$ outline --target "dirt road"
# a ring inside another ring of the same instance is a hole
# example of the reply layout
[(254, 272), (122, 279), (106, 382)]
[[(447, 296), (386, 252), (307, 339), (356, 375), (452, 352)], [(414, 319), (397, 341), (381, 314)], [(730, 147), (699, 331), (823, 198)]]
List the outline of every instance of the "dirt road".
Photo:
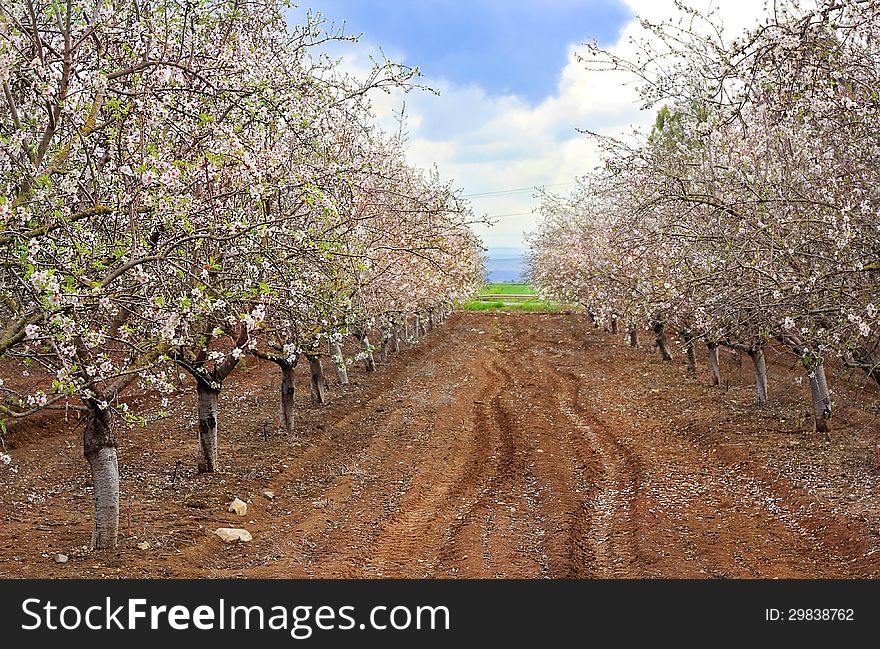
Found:
[[(90, 512), (84, 470), (56, 435), (26, 440), (14, 454), (28, 460), (0, 497), (8, 534), (0, 545), (0, 576), (416, 577), (679, 578), (876, 577), (880, 572), (880, 478), (866, 459), (877, 440), (876, 429), (843, 419), (832, 442), (797, 431), (798, 395), (757, 413), (750, 405), (746, 372), (725, 360), (733, 386), (712, 389), (696, 378), (686, 378), (680, 364), (664, 364), (648, 349), (630, 349), (621, 337), (598, 332), (577, 314), (458, 314), (420, 346), (406, 349), (370, 378), (355, 371), (355, 384), (324, 409), (305, 406), (294, 445), (280, 435), (263, 440), (259, 424), (274, 417), (277, 379), (266, 365), (253, 368), (224, 393), (227, 469), (215, 476), (195, 475), (189, 458), (171, 486), (169, 475), (176, 458), (195, 443), (189, 427), (162, 422), (132, 433), (120, 447), (127, 515), (133, 519), (117, 552), (101, 556), (78, 547), (87, 540)], [(230, 547), (209, 534), (216, 527), (234, 525), (250, 530), (255, 541)], [(57, 477), (65, 486), (41, 501), (27, 501), (27, 495)], [(251, 501), (245, 519), (225, 511), (234, 495)], [(68, 552), (72, 561), (62, 566), (50, 561), (55, 551)], [(193, 408), (184, 397), (176, 406), (179, 417)], [(36, 466), (41, 459), (54, 467), (40, 478)], [(788, 381), (787, 369), (779, 364), (778, 381)]]

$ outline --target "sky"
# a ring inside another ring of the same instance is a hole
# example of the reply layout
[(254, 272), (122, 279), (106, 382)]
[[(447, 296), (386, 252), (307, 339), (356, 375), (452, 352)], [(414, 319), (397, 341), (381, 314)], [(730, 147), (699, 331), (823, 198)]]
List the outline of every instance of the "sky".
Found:
[[(359, 43), (342, 45), (333, 51), (346, 70), (356, 73), (368, 70), (370, 58), (380, 52), (392, 60), (421, 68), (423, 82), (438, 92), (376, 94), (372, 102), (379, 122), (389, 130), (396, 130), (395, 114), (405, 102), (409, 162), (425, 168), (436, 165), (442, 179), (451, 180), (471, 202), (475, 215), (491, 217), (495, 225), (474, 227), (488, 248), (527, 248), (527, 235), (537, 223), (535, 186), (563, 192), (600, 162), (596, 144), (578, 128), (618, 137), (652, 125), (655, 111), (640, 111), (634, 83), (622, 74), (588, 71), (573, 56), (592, 40), (623, 55), (634, 53), (629, 37), (645, 35), (637, 23), (637, 15), (656, 21), (679, 16), (672, 0), (308, 0), (292, 11), (290, 20), (299, 20), (307, 9), (320, 12), (330, 24), (344, 25), (347, 34), (360, 35)], [(731, 36), (756, 22), (763, 12), (764, 0), (688, 0), (695, 9), (717, 11)]]

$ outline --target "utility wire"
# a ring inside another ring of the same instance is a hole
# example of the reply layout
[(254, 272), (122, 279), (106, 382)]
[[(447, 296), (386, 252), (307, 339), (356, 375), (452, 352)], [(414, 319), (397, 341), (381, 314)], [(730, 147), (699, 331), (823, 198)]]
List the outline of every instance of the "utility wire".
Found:
[(491, 219), (494, 218), (499, 218), (519, 216), (526, 215), (536, 214), (536, 212), (531, 211), (529, 212), (524, 212), (512, 213), (492, 215), (486, 215), (486, 217)]
[(546, 188), (551, 188), (567, 186), (577, 184), (574, 182), (569, 182), (565, 183), (546, 185), (519, 188), (475, 193), (462, 195), (463, 198), (469, 198), (495, 196), (533, 191), (537, 190), (539, 187)]

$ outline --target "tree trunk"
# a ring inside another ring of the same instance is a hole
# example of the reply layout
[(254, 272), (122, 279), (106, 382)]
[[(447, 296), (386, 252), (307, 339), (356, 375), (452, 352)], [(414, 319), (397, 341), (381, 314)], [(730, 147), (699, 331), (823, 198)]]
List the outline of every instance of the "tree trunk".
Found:
[(619, 333), (619, 329), (618, 320), (616, 317), (612, 317), (611, 320), (611, 333), (613, 334), (617, 334)]
[(341, 348), (338, 342), (330, 342), (330, 349), (332, 358), (340, 385), (344, 386), (349, 384), (349, 379), (347, 373), (347, 369)]
[(388, 354), (388, 348), (390, 345), (390, 335), (386, 333), (382, 336), (379, 347), (379, 354), (380, 362), (385, 363), (387, 362)]
[(436, 315), (436, 311), (434, 307), (429, 310), (428, 324), (428, 328), (432, 331), (436, 328), (437, 324)]
[(695, 340), (690, 332), (687, 331), (682, 333), (685, 341), (687, 361), (687, 375), (694, 375), (697, 370), (697, 355), (696, 351)]
[(292, 434), (294, 429), (295, 407), (295, 389), (294, 364), (287, 364), (281, 365), (282, 374), (281, 391), (281, 405), (282, 417), (285, 430), (288, 434)]
[(828, 439), (828, 433), (830, 429), (828, 419), (830, 419), (832, 412), (831, 400), (827, 385), (824, 367), (825, 366), (821, 364), (814, 368), (809, 379), (813, 406), (815, 431), (824, 433)]
[(696, 348), (693, 340), (686, 341), (687, 363), (687, 373), (691, 375), (695, 374), (697, 369), (697, 357)]
[(656, 344), (664, 361), (671, 361), (673, 358), (669, 346), (665, 331), (665, 325), (661, 323), (655, 323), (654, 330), (656, 337)]
[(198, 412), (199, 420), (199, 444), (201, 456), (198, 466), (199, 473), (211, 473), (216, 472), (218, 452), (218, 416), (219, 388), (212, 388), (203, 381), (197, 381)]
[(403, 338), (406, 343), (411, 343), (410, 337), (409, 324), (408, 317), (405, 316), (403, 322)]
[(420, 317), (418, 323), (419, 337), (424, 338), (428, 332), (426, 319)]
[(84, 455), (90, 467), (94, 493), (94, 524), (91, 542), (92, 549), (111, 549), (117, 547), (119, 520), (119, 501), (120, 483), (115, 435), (110, 426), (110, 409), (101, 410), (95, 402), (89, 402), (88, 407), (87, 421), (83, 436), (83, 445)]
[(749, 351), (748, 354), (752, 361), (754, 366), (756, 393), (756, 401), (759, 406), (764, 406), (767, 401), (767, 387), (766, 368), (764, 354), (762, 348), (757, 350)]
[(365, 357), (365, 368), (368, 373), (376, 371), (376, 367), (372, 352), (370, 348), (370, 343), (367, 335), (363, 335), (361, 339), (362, 350), (364, 351)]
[(316, 355), (308, 356), (311, 376), (310, 387), (312, 402), (319, 405), (327, 404), (326, 383), (320, 356)]
[(631, 347), (638, 348), (639, 346), (639, 341), (638, 330), (635, 326), (631, 326), (628, 331), (629, 337), (629, 344)]
[(391, 336), (391, 348), (394, 353), (400, 353), (400, 333), (399, 328), (395, 326), (392, 331)]
[(413, 342), (418, 342), (420, 338), (421, 330), (422, 327), (420, 317), (417, 313), (414, 317), (413, 334)]
[(718, 353), (718, 343), (707, 343), (710, 380), (710, 385), (715, 386), (721, 384), (720, 367)]
[(826, 440), (830, 441), (829, 431), (830, 427), (828, 421), (832, 414), (831, 400), (822, 359), (807, 353), (799, 339), (791, 335), (783, 335), (776, 338), (785, 345), (794, 353), (801, 357), (808, 372), (814, 419), (814, 432), (822, 432), (825, 436)]

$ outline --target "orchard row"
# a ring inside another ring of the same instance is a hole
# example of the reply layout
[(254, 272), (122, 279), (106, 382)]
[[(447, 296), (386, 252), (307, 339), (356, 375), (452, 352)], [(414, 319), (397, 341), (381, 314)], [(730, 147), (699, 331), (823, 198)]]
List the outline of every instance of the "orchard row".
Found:
[(718, 349), (720, 345), (747, 353), (754, 364), (757, 403), (768, 399), (764, 347), (774, 342), (799, 357), (811, 386), (815, 428), (827, 433), (833, 405), (825, 374), (826, 360), (837, 359), (878, 381), (880, 230), (880, 6), (869, 1), (823, 0), (809, 12), (791, 0), (774, 3), (775, 13), (756, 28), (730, 41), (712, 18), (688, 11), (680, 23), (644, 24), (648, 34), (632, 61), (593, 47), (583, 60), (589, 68), (615, 74), (630, 73), (638, 77), (644, 106), (658, 111), (652, 132), (626, 142), (599, 137), (606, 165), (582, 178), (571, 194), (543, 196), (541, 228), (533, 238), (530, 259), (532, 280), (542, 293), (582, 304), (598, 318), (625, 325), (634, 344), (640, 330), (651, 330), (665, 359), (671, 355), (666, 333), (672, 329), (683, 338), (690, 372), (696, 368), (696, 344), (707, 345), (712, 384), (719, 384)]
[(119, 514), (118, 421), (142, 421), (124, 397), (127, 390), (154, 390), (168, 397), (180, 367), (192, 375), (198, 387), (200, 469), (215, 470), (218, 441), (217, 395), (245, 353), (275, 362), (283, 373), (281, 411), (288, 430), (293, 420), (293, 367), (302, 356), (314, 365), (327, 355), (344, 371), (340, 341), (354, 335), (369, 363), (372, 345), (396, 341), (402, 327), (441, 319), (455, 302), (471, 294), (482, 277), (481, 247), (468, 227), (470, 212), (451, 186), (405, 162), (404, 141), (378, 130), (368, 99), (372, 91), (413, 88), (418, 71), (383, 60), (361, 75), (347, 74), (320, 52), (326, 42), (348, 38), (328, 30), (312, 15), (304, 25), (288, 26), (281, 1), (9, 0), (0, 9), (0, 275), (0, 420), (3, 430), (37, 411), (76, 409), (81, 413), (85, 456), (91, 468), (96, 508), (93, 546), (103, 548), (116, 546)]

